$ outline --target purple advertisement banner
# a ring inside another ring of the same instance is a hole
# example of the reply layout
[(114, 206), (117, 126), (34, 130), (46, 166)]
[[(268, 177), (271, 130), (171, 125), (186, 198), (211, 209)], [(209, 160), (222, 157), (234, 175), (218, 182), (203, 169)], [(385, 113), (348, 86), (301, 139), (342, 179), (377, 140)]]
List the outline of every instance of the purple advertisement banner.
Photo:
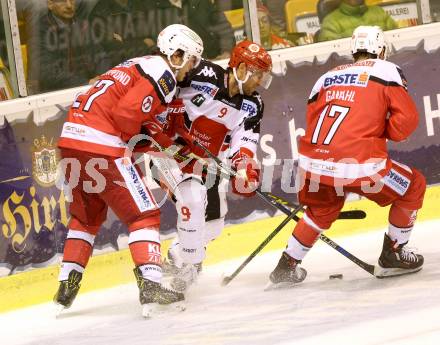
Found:
[[(43, 267), (53, 263), (58, 254), (62, 252), (69, 219), (68, 204), (64, 195), (55, 185), (56, 168), (59, 159), (56, 144), (66, 112), (61, 106), (59, 111), (42, 125), (35, 125), (32, 111), (25, 121), (5, 122), (0, 128), (0, 261), (1, 275), (9, 274), (35, 267)], [(294, 160), (297, 156), (296, 138), (304, 132), (306, 101), (314, 83), (325, 72), (338, 65), (350, 62), (348, 58), (333, 54), (325, 64), (310, 63), (295, 67), (288, 65), (286, 76), (274, 78), (271, 88), (263, 94), (265, 105), (259, 156), (263, 163), (263, 170), (273, 169), (273, 176), (263, 182), (275, 193), (293, 202), (297, 196), (291, 192), (295, 167)], [(429, 184), (440, 184), (440, 72), (439, 68), (440, 50), (427, 54), (421, 45), (415, 49), (398, 52), (389, 59), (401, 66), (408, 80), (409, 90), (417, 105), (420, 115), (419, 127), (409, 140), (399, 144), (389, 143), (391, 157), (402, 163), (415, 167), (424, 173)], [(244, 200), (229, 193), (227, 223), (234, 223), (252, 219), (262, 214), (269, 216), (276, 212), (256, 197)], [(127, 229), (110, 211), (108, 218), (95, 240), (95, 249), (109, 247), (119, 251), (118, 238), (127, 234)], [(161, 233), (166, 234), (175, 231), (176, 214), (172, 202), (167, 202), (161, 208), (162, 214)]]

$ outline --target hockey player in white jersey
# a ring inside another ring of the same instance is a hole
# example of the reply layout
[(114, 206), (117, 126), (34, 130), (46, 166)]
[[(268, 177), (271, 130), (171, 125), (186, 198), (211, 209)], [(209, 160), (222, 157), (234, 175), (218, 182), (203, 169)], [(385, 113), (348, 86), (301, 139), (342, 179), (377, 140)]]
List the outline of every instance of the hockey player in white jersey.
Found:
[[(191, 152), (201, 157), (207, 157), (202, 149), (191, 144), (194, 140), (204, 146), (213, 154), (223, 159), (231, 159), (231, 164), (239, 173), (237, 178), (231, 178), (233, 192), (246, 197), (253, 196), (259, 180), (259, 169), (255, 159), (264, 107), (262, 99), (255, 89), (260, 86), (267, 88), (270, 84), (272, 63), (270, 55), (258, 44), (249, 41), (245, 41), (236, 45), (232, 52), (228, 68), (224, 69), (214, 63), (203, 60), (187, 79), (181, 83), (178, 99), (169, 106), (167, 132), (181, 148), (180, 153)], [(169, 166), (169, 161), (153, 158), (154, 163), (161, 173), (162, 179), (174, 195), (178, 217), (177, 222), (178, 236), (168, 252), (168, 259), (174, 269), (175, 276), (171, 283), (173, 288), (183, 291), (195, 280), (205, 257), (205, 246), (220, 234), (224, 226), (224, 218), (227, 211), (226, 198), (228, 179), (212, 178), (212, 174), (205, 174), (195, 160), (181, 169)]]

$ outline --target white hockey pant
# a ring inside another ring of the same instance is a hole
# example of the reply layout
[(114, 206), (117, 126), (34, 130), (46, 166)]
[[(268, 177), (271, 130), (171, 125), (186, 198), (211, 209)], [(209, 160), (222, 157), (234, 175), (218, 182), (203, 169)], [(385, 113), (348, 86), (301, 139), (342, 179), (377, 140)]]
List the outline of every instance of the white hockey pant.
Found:
[[(208, 244), (215, 239), (220, 235), (224, 226), (224, 218), (217, 219), (205, 222), (205, 226), (203, 243), (203, 249), (205, 250)], [(187, 263), (182, 259), (180, 240), (179, 236), (176, 236), (173, 240), (168, 251), (168, 255), (170, 255), (172, 259), (175, 266), (179, 267), (179, 268), (183, 266), (183, 263)]]
[(178, 216), (177, 223), (177, 229), (180, 242), (180, 255), (184, 263), (195, 264), (202, 262), (205, 257), (205, 245), (204, 241), (205, 231), (205, 212), (207, 196), (207, 192), (206, 188), (201, 181), (195, 178), (191, 178), (185, 180), (178, 185), (176, 189), (176, 208)]

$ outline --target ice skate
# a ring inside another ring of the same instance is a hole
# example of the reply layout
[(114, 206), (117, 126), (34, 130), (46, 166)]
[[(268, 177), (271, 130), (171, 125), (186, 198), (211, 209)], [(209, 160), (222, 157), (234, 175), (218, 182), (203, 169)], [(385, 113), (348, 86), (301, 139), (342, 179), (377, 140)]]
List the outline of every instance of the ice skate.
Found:
[(423, 266), (424, 260), (423, 256), (414, 252), (413, 250), (405, 247), (406, 243), (398, 245), (395, 241), (392, 241), (385, 233), (384, 238), (383, 248), (380, 256), (378, 262), (381, 269), (376, 276), (379, 278), (383, 278), (408, 274), (417, 272), (421, 270)]
[[(175, 277), (179, 275), (179, 271), (183, 268), (184, 264), (182, 259), (179, 253), (179, 243), (177, 239), (175, 239), (169, 248), (167, 253), (167, 257), (163, 259), (162, 264), (162, 272), (165, 277)], [(202, 270), (202, 263), (194, 265), (197, 267), (197, 273), (200, 273)]]
[(167, 257), (163, 259), (162, 264), (162, 272), (165, 277), (170, 276), (174, 276), (178, 273), (179, 269), (179, 268), (183, 263), (179, 255), (178, 251), (178, 247), (179, 243), (175, 241), (174, 241), (169, 248), (167, 253)]
[(150, 318), (158, 310), (160, 306), (171, 306), (177, 310), (181, 311), (185, 310), (184, 297), (182, 293), (166, 288), (159, 283), (143, 278), (139, 268), (135, 268), (134, 272), (139, 290), (139, 299), (142, 306), (142, 316), (145, 318)]
[(75, 270), (72, 270), (69, 274), (67, 280), (61, 281), (57, 292), (54, 297), (54, 301), (56, 304), (56, 318), (60, 315), (64, 309), (68, 309), (72, 304), (74, 300), (78, 293), (81, 284), (80, 284), (82, 277), (82, 273)]
[(175, 290), (181, 292), (185, 292), (191, 285), (195, 283), (202, 268), (202, 264), (200, 263), (198, 264), (183, 264), (181, 268), (178, 268), (178, 271), (174, 275), (170, 283), (171, 287)]
[(283, 288), (288, 288), (293, 286), (301, 282), (306, 278), (307, 271), (303, 268), (298, 265), (302, 262), (291, 257), (284, 251), (276, 267), (272, 272), (269, 277), (270, 281), (266, 286), (265, 290), (269, 290)]

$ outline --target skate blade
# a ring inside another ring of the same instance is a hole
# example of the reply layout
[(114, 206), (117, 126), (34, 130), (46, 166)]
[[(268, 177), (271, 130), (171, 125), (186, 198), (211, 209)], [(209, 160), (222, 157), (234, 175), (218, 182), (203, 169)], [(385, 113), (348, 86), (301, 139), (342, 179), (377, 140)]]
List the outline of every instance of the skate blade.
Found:
[(62, 315), (63, 311), (67, 309), (66, 307), (60, 304), (56, 303), (55, 302), (54, 308), (54, 312), (55, 318), (59, 318)]
[(298, 284), (296, 283), (290, 282), (286, 282), (274, 283), (270, 281), (265, 285), (264, 291), (268, 291), (284, 289), (288, 289), (292, 288)]
[(411, 274), (415, 273), (419, 271), (423, 268), (423, 266), (413, 269), (393, 268), (385, 268), (378, 266), (376, 266), (374, 274), (378, 279), (388, 278)]
[(148, 319), (152, 317), (153, 315), (157, 313), (157, 311), (158, 305), (155, 303), (148, 303), (150, 304), (146, 304), (142, 305), (142, 317), (146, 319)]
[(155, 303), (146, 304), (142, 306), (142, 315), (144, 319), (149, 319), (153, 317), (159, 316), (162, 314), (166, 314), (174, 312), (182, 312), (186, 310), (186, 305), (184, 301), (180, 302), (178, 302), (170, 304), (164, 305), (159, 304)]

